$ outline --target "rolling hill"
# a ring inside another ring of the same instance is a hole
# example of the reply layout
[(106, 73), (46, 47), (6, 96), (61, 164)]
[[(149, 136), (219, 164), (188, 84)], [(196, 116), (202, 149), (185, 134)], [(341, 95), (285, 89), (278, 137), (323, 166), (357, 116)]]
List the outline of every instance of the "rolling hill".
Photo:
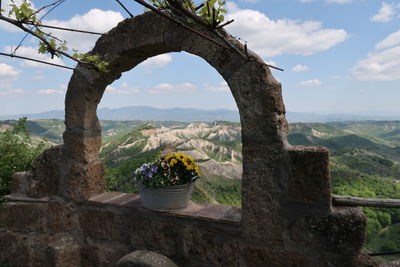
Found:
[[(153, 160), (161, 154), (175, 151), (185, 153), (195, 158), (199, 164), (202, 175), (201, 179), (197, 182), (193, 197), (197, 201), (202, 201), (241, 206), (241, 195), (240, 191), (242, 167), (241, 144), (241, 124), (224, 121), (206, 122), (146, 121), (135, 120), (133, 121), (101, 121), (103, 137), (103, 145), (101, 149), (101, 157), (106, 167), (106, 177), (109, 190), (132, 192), (136, 191), (130, 178), (132, 172), (143, 163)], [(319, 145), (329, 147), (331, 155), (330, 163), (333, 189), (334, 194), (368, 197), (400, 198), (400, 121), (370, 121), (350, 122), (308, 123), (290, 123), (289, 142), (294, 145)], [(384, 241), (379, 237), (384, 229), (397, 229), (400, 222), (400, 211), (396, 209), (375, 209), (365, 208), (364, 212), (368, 215), (368, 242), (365, 248), (371, 251), (382, 250), (388, 242), (391, 248), (400, 250), (400, 240), (396, 239), (398, 231), (386, 231)], [(64, 126), (61, 120), (38, 120), (29, 122), (29, 131), (38, 140), (45, 138), (52, 143), (60, 143)], [(2, 121), (0, 125), (0, 130), (9, 127), (10, 121)]]

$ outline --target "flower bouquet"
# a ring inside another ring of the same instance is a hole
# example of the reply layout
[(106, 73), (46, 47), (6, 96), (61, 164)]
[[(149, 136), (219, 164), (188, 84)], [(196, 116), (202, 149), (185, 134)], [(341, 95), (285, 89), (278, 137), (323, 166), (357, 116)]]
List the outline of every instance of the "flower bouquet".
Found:
[(198, 165), (195, 162), (191, 157), (180, 153), (172, 153), (161, 156), (157, 161), (145, 163), (134, 172), (135, 181), (138, 186), (143, 206), (153, 210), (174, 210), (184, 208), (186, 207), (190, 199), (194, 184), (194, 183), (200, 174)]

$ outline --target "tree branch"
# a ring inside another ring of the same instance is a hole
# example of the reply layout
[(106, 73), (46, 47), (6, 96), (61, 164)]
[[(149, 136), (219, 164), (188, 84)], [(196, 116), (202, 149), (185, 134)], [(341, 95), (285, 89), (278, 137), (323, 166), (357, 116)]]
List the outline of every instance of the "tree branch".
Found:
[(44, 64), (46, 64), (50, 65), (67, 69), (74, 70), (74, 68), (53, 63), (44, 61), (31, 58), (20, 56), (12, 54), (0, 53), (1, 56), (6, 56), (14, 58), (14, 57), (17, 58), (32, 61)]
[(46, 45), (49, 50), (50, 54), (55, 55), (59, 54), (60, 55), (64, 56), (78, 63), (86, 65), (92, 65), (91, 63), (80, 60), (75, 58), (69, 54), (63, 51), (59, 50), (55, 48), (43, 37), (39, 35), (30, 29), (24, 26), (22, 21), (15, 20), (4, 16), (0, 14), (0, 20), (2, 20), (14, 25), (24, 31), (34, 36), (40, 40)]
[(177, 11), (185, 16), (193, 19), (193, 20), (201, 25), (207, 27), (205, 28), (210, 28), (210, 24), (205, 20), (188, 9), (183, 6), (183, 4), (182, 0), (167, 0), (167, 3)]
[(93, 32), (91, 31), (80, 30), (68, 28), (55, 26), (41, 24), (37, 25), (35, 25), (35, 23), (31, 21), (26, 21), (28, 22), (22, 22), (25, 24), (42, 27), (44, 28), (48, 28), (60, 30), (76, 32), (83, 33), (98, 35), (103, 35), (104, 33)]
[(66, 0), (58, 0), (50, 4), (44, 6), (40, 8), (34, 12), (26, 19), (28, 19), (34, 16), (40, 12), (41, 11), (51, 6), (57, 5), (59, 3), (64, 1)]

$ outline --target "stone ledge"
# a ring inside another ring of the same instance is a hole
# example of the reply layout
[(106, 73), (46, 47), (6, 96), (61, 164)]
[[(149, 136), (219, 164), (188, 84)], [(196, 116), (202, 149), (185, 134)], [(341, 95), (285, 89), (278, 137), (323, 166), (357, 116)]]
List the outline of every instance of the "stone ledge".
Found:
[(130, 194), (118, 192), (107, 192), (91, 197), (88, 201), (89, 204), (93, 204), (97, 206), (106, 205), (131, 207), (141, 211), (142, 212), (156, 213), (160, 215), (172, 216), (184, 218), (198, 219), (207, 221), (228, 223), (238, 225), (241, 220), (241, 209), (236, 207), (226, 206), (218, 204), (202, 203), (198, 203), (190, 201), (187, 207), (181, 210), (169, 211), (153, 211), (142, 207), (140, 203), (140, 196), (136, 194)]
[(12, 202), (25, 202), (40, 203), (44, 203), (49, 202), (50, 198), (48, 197), (36, 198), (32, 198), (25, 195), (13, 194), (9, 195), (7, 195), (3, 198), (6, 200)]

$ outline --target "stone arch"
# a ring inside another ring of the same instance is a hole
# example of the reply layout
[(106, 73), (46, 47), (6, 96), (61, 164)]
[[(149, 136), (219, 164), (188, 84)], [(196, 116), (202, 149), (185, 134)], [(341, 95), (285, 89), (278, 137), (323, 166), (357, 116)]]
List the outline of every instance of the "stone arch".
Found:
[[(272, 161), (274, 155), (283, 150), (286, 142), (286, 133), (287, 123), (284, 117), (285, 112), (281, 94), (281, 86), (274, 78), (268, 68), (259, 57), (251, 52), (252, 61), (235, 51), (222, 48), (202, 38), (167, 20), (149, 12), (141, 16), (123, 21), (114, 29), (99, 39), (92, 52), (103, 56), (110, 64), (108, 73), (96, 73), (78, 65), (69, 83), (65, 104), (66, 118), (66, 130), (64, 134), (64, 139), (66, 154), (70, 163), (67, 181), (69, 192), (64, 192), (77, 201), (87, 199), (91, 194), (103, 191), (104, 184), (101, 180), (102, 171), (98, 163), (98, 152), (101, 140), (99, 123), (96, 114), (97, 106), (107, 85), (120, 77), (122, 72), (128, 71), (146, 59), (163, 53), (185, 51), (205, 59), (211, 66), (217, 70), (229, 85), (239, 110), (243, 130), (243, 150), (245, 166), (244, 177), (252, 174), (252, 170), (261, 168), (260, 162), (267, 157)], [(232, 38), (231, 42), (242, 51), (242, 45)], [(83, 173), (78, 182), (71, 178), (77, 173)], [(253, 162), (258, 166), (250, 166)]]
[[(101, 143), (101, 128), (95, 111), (107, 86), (120, 77), (122, 72), (128, 71), (148, 58), (164, 53), (185, 51), (203, 58), (218, 71), (228, 84), (239, 109), (242, 128), (243, 162), (241, 227), (240, 236), (240, 254), (250, 266), (257, 266), (268, 260), (273, 260), (276, 264), (292, 262), (303, 267), (302, 263), (309, 262), (308, 256), (325, 262), (350, 263), (354, 261), (361, 249), (365, 224), (364, 217), (353, 210), (333, 210), (331, 200), (328, 150), (320, 147), (292, 147), (287, 142), (288, 125), (286, 119), (280, 84), (274, 78), (269, 69), (257, 55), (248, 50), (249, 58), (244, 55), (245, 51), (242, 45), (226, 33), (221, 31), (236, 49), (225, 49), (151, 12), (125, 20), (98, 40), (92, 52), (103, 56), (110, 64), (108, 73), (96, 73), (78, 64), (69, 83), (65, 104), (66, 117), (65, 124), (62, 174), (60, 179), (59, 194), (75, 202), (87, 201), (92, 195), (104, 192), (103, 168), (98, 155)], [(352, 228), (350, 222), (364, 224), (349, 236)], [(213, 34), (197, 26), (193, 26), (212, 38)], [(320, 255), (315, 256), (315, 250), (319, 250), (326, 245)], [(335, 234), (336, 238), (325, 239), (331, 234)], [(332, 229), (341, 229), (336, 233), (328, 232)], [(325, 261), (325, 251), (331, 258)], [(340, 249), (344, 244), (346, 251)], [(326, 229), (325, 233), (319, 229)]]

